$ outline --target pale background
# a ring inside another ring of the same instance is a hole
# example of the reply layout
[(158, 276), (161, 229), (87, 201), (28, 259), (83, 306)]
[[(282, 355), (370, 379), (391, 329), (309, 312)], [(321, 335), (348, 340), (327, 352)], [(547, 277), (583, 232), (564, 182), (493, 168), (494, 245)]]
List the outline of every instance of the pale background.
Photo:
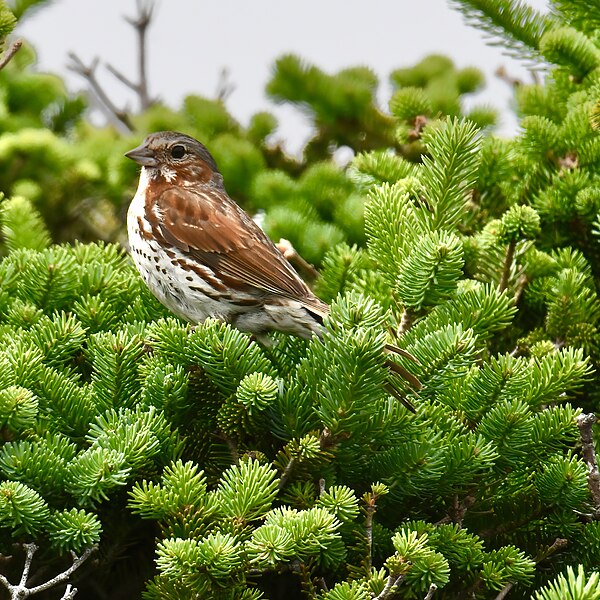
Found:
[[(501, 48), (488, 45), (480, 32), (465, 24), (461, 14), (444, 0), (305, 0), (292, 2), (283, 0), (221, 0), (209, 2), (198, 0), (163, 0), (158, 2), (148, 37), (149, 86), (152, 93), (176, 108), (186, 94), (193, 93), (214, 97), (222, 69), (226, 67), (235, 89), (226, 102), (234, 117), (245, 124), (253, 112), (270, 109), (281, 120), (277, 135), (291, 151), (298, 151), (308, 132), (306, 121), (294, 108), (273, 106), (264, 93), (274, 60), (283, 53), (296, 53), (330, 73), (349, 66), (364, 65), (373, 68), (380, 78), (380, 101), (384, 106), (389, 96), (388, 74), (395, 68), (409, 66), (430, 53), (442, 53), (450, 56), (458, 67), (475, 66), (484, 71), (488, 87), (469, 103), (489, 103), (503, 113), (498, 133), (510, 135), (516, 131), (517, 123), (510, 110), (511, 89), (494, 75), (496, 68), (502, 64), (510, 75), (529, 81), (531, 77), (525, 65), (503, 53)], [(87, 65), (96, 55), (133, 79), (136, 74), (136, 39), (133, 29), (121, 17), (137, 15), (135, 0), (58, 0), (28, 17), (18, 26), (17, 33), (31, 42), (38, 51), (39, 69), (57, 73), (66, 78), (69, 89), (80, 90), (87, 86), (82, 79), (66, 69), (68, 51), (75, 51)], [(102, 67), (97, 71), (105, 88), (116, 103), (136, 108), (133, 94)], [(529, 0), (537, 10), (547, 11), (545, 0)]]

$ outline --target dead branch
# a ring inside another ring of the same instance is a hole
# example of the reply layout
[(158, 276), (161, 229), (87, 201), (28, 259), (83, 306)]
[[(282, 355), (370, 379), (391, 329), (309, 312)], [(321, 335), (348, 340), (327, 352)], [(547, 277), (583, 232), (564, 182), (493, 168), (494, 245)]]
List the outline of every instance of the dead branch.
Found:
[(580, 431), (580, 436), (582, 444), (582, 450), (583, 458), (587, 465), (588, 469), (588, 485), (595, 507), (595, 516), (597, 519), (600, 515), (600, 474), (597, 461), (592, 429), (597, 417), (592, 413), (587, 414), (583, 413), (577, 417), (577, 425)]
[(17, 39), (12, 43), (0, 59), (0, 70), (2, 70), (10, 61), (22, 46), (23, 42), (21, 39)]
[(518, 78), (511, 76), (505, 66), (501, 65), (496, 69), (495, 74), (498, 78), (502, 80), (510, 86), (514, 88), (517, 88), (523, 85), (523, 81)]
[(110, 64), (106, 65), (107, 69), (120, 81), (136, 93), (139, 99), (140, 106), (140, 110), (143, 111), (150, 107), (156, 101), (150, 97), (148, 89), (147, 66), (147, 31), (153, 17), (155, 5), (153, 1), (148, 1), (138, 0), (137, 5), (138, 13), (136, 17), (124, 17), (127, 22), (135, 29), (137, 35), (138, 45), (138, 82), (136, 83), (131, 80)]
[(103, 109), (109, 119), (118, 126), (124, 127), (131, 132), (134, 128), (126, 111), (117, 108), (108, 96), (98, 81), (96, 75), (96, 71), (99, 61), (97, 57), (93, 59), (92, 63), (88, 66), (73, 52), (69, 52), (69, 56), (71, 63), (67, 65), (69, 69), (81, 76), (87, 81), (95, 97), (99, 100), (99, 104)]
[(316, 279), (319, 275), (318, 271), (299, 254), (290, 241), (284, 238), (281, 238), (278, 243), (275, 244), (278, 249), (288, 261), (302, 273), (312, 280)]
[(428, 592), (424, 598), (424, 600), (431, 600), (433, 597), (433, 595), (438, 588), (436, 584), (432, 583), (429, 588)]
[(389, 575), (386, 581), (384, 588), (379, 595), (374, 598), (374, 600), (386, 600), (392, 597), (396, 592), (399, 585), (404, 579), (405, 575)]
[(229, 70), (224, 66), (219, 73), (219, 79), (217, 85), (217, 89), (216, 94), (217, 100), (224, 102), (229, 98), (235, 89), (235, 85), (231, 82)]
[[(107, 70), (122, 83), (138, 96), (141, 111), (145, 110), (155, 103), (154, 99), (150, 98), (148, 90), (147, 65), (147, 31), (153, 17), (155, 4), (152, 0), (137, 0), (137, 17), (124, 17), (127, 22), (134, 28), (137, 34), (138, 46), (138, 83), (134, 82), (110, 64), (106, 64)], [(88, 67), (74, 52), (70, 52), (69, 57), (71, 61), (68, 68), (83, 77), (88, 83), (94, 96), (109, 120), (120, 127), (125, 127), (127, 131), (134, 131), (133, 126), (127, 110), (119, 109), (110, 98), (100, 84), (96, 76), (96, 70), (101, 60), (96, 56)]]
[[(4, 575), (0, 575), (0, 584), (8, 590), (11, 600), (24, 600), (30, 596), (34, 595), (47, 590), (60, 584), (66, 583), (71, 574), (83, 564), (98, 546), (93, 546), (85, 550), (82, 555), (78, 557), (75, 553), (72, 552), (73, 562), (71, 566), (51, 579), (42, 584), (28, 589), (26, 585), (34, 555), (38, 548), (37, 544), (32, 543), (28, 544), (22, 544), (26, 553), (22, 575), (19, 584), (15, 585), (11, 584)], [(68, 584), (61, 600), (72, 600), (77, 592), (77, 589)]]

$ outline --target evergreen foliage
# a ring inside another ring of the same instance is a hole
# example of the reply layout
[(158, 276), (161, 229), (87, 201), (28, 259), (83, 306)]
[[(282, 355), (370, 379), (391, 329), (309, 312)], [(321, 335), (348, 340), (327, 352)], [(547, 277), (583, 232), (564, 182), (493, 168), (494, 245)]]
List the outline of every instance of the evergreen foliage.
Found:
[[(316, 129), (300, 159), (291, 159), (268, 139), (277, 126), (270, 114), (256, 114), (246, 129), (234, 120), (222, 102), (190, 95), (178, 111), (157, 104), (132, 118), (137, 134), (123, 137), (111, 129), (95, 129), (85, 121), (83, 99), (69, 97), (58, 78), (36, 73), (26, 47), (0, 74), (3, 131), (0, 135), (0, 256), (0, 552), (7, 558), (20, 543), (31, 561), (33, 540), (42, 549), (34, 568), (59, 573), (69, 552), (86, 557), (98, 545), (95, 566), (72, 575), (83, 598), (101, 598), (100, 590), (112, 589), (116, 598), (143, 597), (147, 600), (305, 598), (332, 600), (492, 597), (584, 600), (598, 598), (600, 487), (594, 478), (592, 414), (599, 412), (600, 304), (598, 299), (600, 208), (597, 176), (599, 122), (597, 21), (586, 17), (594, 3), (555, 1), (552, 15), (541, 15), (514, 0), (461, 1), (462, 11), (521, 55), (542, 58), (554, 65), (543, 82), (518, 87), (516, 95), (522, 131), (507, 141), (492, 135), (493, 114), (483, 108), (464, 113), (460, 100), (482, 86), (481, 74), (436, 55), (390, 75), (395, 89), (387, 112), (374, 101), (378, 81), (368, 68), (349, 68), (332, 75), (291, 55), (278, 60), (268, 91), (274, 99), (303, 107)], [(290, 239), (301, 255), (322, 267), (315, 289), (331, 306), (322, 339), (303, 340), (275, 334), (269, 348), (215, 319), (192, 326), (171, 316), (149, 293), (119, 244), (119, 209), (132, 196), (136, 172), (119, 155), (148, 130), (179, 128), (204, 140), (219, 161), (229, 191), (251, 211), (263, 210), (269, 233)], [(419, 394), (403, 389), (418, 409), (414, 415), (389, 395), (388, 360), (398, 361), (424, 384)], [(347, 169), (334, 164), (332, 152), (347, 144), (356, 154)], [(1, 570), (18, 581), (22, 562), (6, 560)], [(409, 351), (418, 362), (385, 353), (391, 343)], [(15, 23), (0, 11), (0, 36)], [(102, 241), (54, 244), (77, 237)], [(16, 13), (35, 3), (20, 2)]]

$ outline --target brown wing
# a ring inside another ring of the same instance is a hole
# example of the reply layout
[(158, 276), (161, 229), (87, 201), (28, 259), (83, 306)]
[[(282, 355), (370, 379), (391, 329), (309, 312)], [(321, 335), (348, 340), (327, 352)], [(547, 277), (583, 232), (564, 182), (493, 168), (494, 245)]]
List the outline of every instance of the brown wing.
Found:
[(164, 239), (203, 264), (213, 269), (226, 284), (246, 290), (250, 288), (268, 294), (279, 295), (302, 302), (308, 309), (321, 315), (326, 314), (328, 307), (315, 296), (257, 224), (229, 198), (225, 191), (215, 187), (209, 190), (187, 187), (168, 187), (153, 201), (153, 209), (158, 211), (160, 218), (149, 219), (158, 230)]

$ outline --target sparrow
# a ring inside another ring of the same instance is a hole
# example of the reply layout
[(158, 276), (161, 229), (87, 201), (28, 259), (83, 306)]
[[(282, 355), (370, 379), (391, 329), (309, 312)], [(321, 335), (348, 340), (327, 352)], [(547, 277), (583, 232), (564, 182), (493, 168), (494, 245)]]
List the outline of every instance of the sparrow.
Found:
[[(273, 330), (307, 338), (321, 336), (323, 320), (330, 308), (315, 295), (260, 227), (226, 192), (223, 179), (213, 158), (205, 146), (194, 138), (178, 132), (163, 131), (151, 134), (137, 147), (124, 155), (141, 165), (139, 185), (127, 212), (127, 225), (130, 253), (139, 272), (150, 290), (164, 306), (183, 319), (197, 324), (209, 318), (222, 320), (260, 340)], [(389, 367), (418, 389), (421, 385), (417, 378), (401, 366), (388, 359)], [(412, 358), (406, 351), (390, 346), (394, 351)], [(412, 406), (403, 396), (399, 399), (413, 411)], [(401, 394), (393, 385), (390, 391), (397, 397)]]

